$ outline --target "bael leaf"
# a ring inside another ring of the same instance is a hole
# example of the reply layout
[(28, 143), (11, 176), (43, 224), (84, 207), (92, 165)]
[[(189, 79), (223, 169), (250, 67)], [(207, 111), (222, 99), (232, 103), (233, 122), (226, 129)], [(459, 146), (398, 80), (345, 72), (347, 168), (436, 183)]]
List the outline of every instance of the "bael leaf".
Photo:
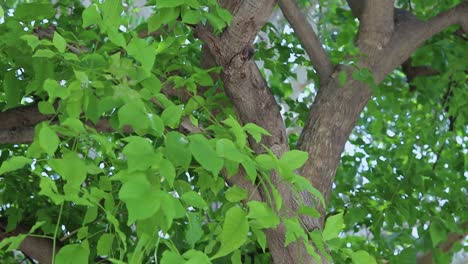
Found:
[(88, 263), (89, 253), (90, 255), (89, 249), (84, 242), (80, 244), (72, 244), (62, 247), (56, 256), (55, 261), (56, 264), (81, 264)]
[(256, 201), (251, 201), (247, 203), (249, 211), (247, 218), (254, 219), (250, 221), (250, 226), (254, 228), (260, 229), (269, 228), (274, 228), (280, 223), (280, 219), (276, 213), (265, 203)]
[(148, 139), (136, 136), (132, 136), (124, 139), (129, 142), (124, 148), (122, 152), (125, 156), (127, 160), (128, 168), (129, 172), (140, 171), (144, 171), (148, 169), (152, 165), (154, 161), (155, 155), (153, 147)]
[(208, 206), (206, 202), (198, 193), (193, 191), (191, 191), (184, 193), (181, 197), (181, 199), (189, 205), (200, 209), (204, 209), (208, 208)]
[(249, 133), (254, 139), (257, 143), (259, 143), (261, 139), (261, 136), (264, 135), (271, 136), (271, 135), (268, 131), (261, 127), (253, 123), (249, 123), (245, 125), (244, 125), (243, 129)]
[(85, 28), (93, 24), (100, 25), (102, 21), (101, 15), (99, 13), (98, 8), (96, 4), (92, 4), (89, 6), (83, 11), (82, 16), (83, 22), (82, 26)]
[(292, 150), (285, 153), (284, 153), (280, 160), (280, 166), (284, 168), (288, 168), (293, 170), (302, 167), (307, 160), (308, 158), (308, 153), (303, 151), (296, 150)]
[(160, 194), (161, 191), (153, 189), (150, 183), (146, 178), (146, 174), (139, 173), (135, 175), (122, 185), (122, 187), (119, 192), (119, 198), (125, 202), (128, 212), (128, 219), (127, 224), (130, 225), (137, 220), (142, 220), (150, 217), (158, 211), (161, 203)]
[(179, 166), (185, 169), (189, 167), (192, 157), (189, 147), (189, 142), (187, 138), (182, 134), (178, 132), (172, 131), (166, 134), (165, 145), (166, 146), (164, 150), (166, 156), (175, 166)]
[(161, 175), (168, 183), (170, 187), (173, 187), (175, 178), (176, 177), (176, 173), (175, 169), (173, 165), (170, 161), (166, 159), (162, 159), (159, 166), (160, 166), (160, 169)]
[(291, 243), (296, 241), (302, 238), (305, 241), (307, 241), (307, 235), (296, 217), (293, 218), (285, 219), (284, 224), (286, 228), (286, 235), (284, 247), (288, 246)]
[(0, 175), (4, 174), (4, 173), (17, 170), (23, 168), (23, 167), (32, 163), (32, 160), (23, 156), (14, 156), (7, 160), (2, 163), (0, 167)]
[(157, 8), (172, 8), (180, 6), (184, 4), (185, 4), (185, 0), (157, 0), (156, 3)]
[(110, 253), (113, 247), (113, 244), (115, 235), (105, 233), (107, 234), (103, 234), (99, 239), (97, 243), (97, 254), (102, 256), (107, 255)]
[(39, 20), (52, 18), (55, 14), (55, 10), (53, 5), (49, 3), (22, 3), (16, 7), (15, 12), (14, 18), (18, 20), (24, 20), (28, 21), (33, 20)]
[(66, 41), (56, 30), (54, 33), (53, 40), (53, 44), (57, 49), (60, 53), (64, 53), (66, 48)]
[(322, 234), (324, 242), (338, 237), (339, 233), (343, 230), (344, 224), (343, 213), (338, 213), (327, 218), (326, 222), (325, 227)]
[(209, 141), (202, 135), (197, 134), (195, 135), (189, 136), (190, 142), (189, 147), (190, 145), (190, 150), (195, 160), (207, 170), (213, 173), (213, 175), (218, 175), (222, 168), (224, 163), (222, 158), (220, 158), (212, 147)]
[(176, 128), (179, 124), (182, 117), (183, 111), (183, 106), (181, 105), (174, 105), (165, 109), (162, 114), (161, 117), (165, 125), (166, 125), (171, 128)]
[(225, 219), (220, 237), (219, 238), (221, 245), (217, 253), (211, 258), (212, 260), (229, 254), (240, 247), (247, 241), (249, 228), (247, 218), (245, 212), (241, 208), (237, 207), (232, 207), (226, 212)]
[(51, 156), (54, 154), (58, 147), (60, 141), (57, 135), (48, 125), (44, 124), (39, 131), (39, 143), (41, 147), (47, 154)]
[(377, 264), (377, 263), (374, 257), (373, 257), (367, 252), (363, 250), (358, 250), (360, 251), (353, 252), (351, 255), (352, 263), (355, 264), (367, 263), (370, 264)]
[(240, 163), (241, 162), (246, 158), (245, 155), (240, 152), (236, 146), (231, 140), (225, 139), (224, 138), (218, 140), (216, 146), (216, 150), (218, 155), (232, 161)]
[(237, 202), (245, 199), (246, 197), (247, 199), (247, 191), (239, 187), (234, 185), (234, 186), (228, 189), (225, 194), (226, 200), (228, 200), (230, 202)]

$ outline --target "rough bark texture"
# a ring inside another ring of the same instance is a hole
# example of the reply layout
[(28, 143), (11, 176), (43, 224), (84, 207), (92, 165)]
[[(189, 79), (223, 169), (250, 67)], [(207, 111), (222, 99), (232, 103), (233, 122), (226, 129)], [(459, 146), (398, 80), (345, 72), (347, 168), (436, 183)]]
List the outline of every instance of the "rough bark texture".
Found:
[[(309, 159), (301, 171), (324, 196), (327, 202), (330, 198), (331, 188), (344, 146), (359, 116), (372, 94), (371, 87), (350, 77), (343, 87), (339, 85), (338, 74), (341, 70), (352, 71), (342, 66), (333, 67), (318, 38), (293, 0), (280, 0), (280, 7), (293, 28), (310, 58), (320, 79), (319, 91), (312, 106), (297, 147), (309, 153)], [(212, 35), (209, 28), (199, 25), (194, 29), (198, 37), (205, 42), (202, 57), (202, 64), (208, 67), (218, 65), (224, 67), (220, 76), (224, 84), (225, 90), (243, 123), (256, 123), (271, 132), (271, 137), (265, 137), (262, 143), (275, 152), (279, 157), (289, 148), (284, 124), (276, 101), (253, 59), (253, 40), (272, 13), (277, 1), (273, 0), (221, 0), (221, 4), (233, 13), (233, 23), (219, 36)], [(347, 0), (353, 12), (360, 20), (360, 29), (356, 43), (364, 55), (358, 65), (371, 69), (377, 83), (381, 82), (385, 76), (408, 59), (414, 50), (430, 37), (452, 24), (460, 24), (466, 33), (468, 29), (468, 3), (465, 2), (425, 22), (417, 19), (407, 11), (393, 9), (393, 1), (389, 0)], [(0, 143), (16, 143), (31, 142), (33, 135), (33, 125), (49, 118), (40, 114), (35, 107), (25, 107), (0, 113)], [(276, 229), (267, 230), (267, 242), (275, 263), (314, 263), (312, 259), (302, 246), (296, 242), (284, 248), (285, 227), (281, 225)], [(283, 196), (283, 216), (295, 210), (300, 202), (310, 203), (313, 199), (304, 194), (301, 201), (297, 201), (287, 187), (281, 182), (277, 175), (273, 174), (271, 179)], [(240, 174), (230, 179), (230, 183), (240, 185), (251, 193), (255, 193), (254, 199), (266, 200), (265, 190), (258, 191)], [(42, 253), (33, 250), (48, 244), (33, 239), (29, 239), (22, 244), (22, 251), (36, 259), (40, 259)], [(303, 218), (308, 230), (322, 229), (326, 208), (320, 208), (322, 219)], [(257, 154), (265, 151), (262, 146), (251, 142), (252, 147)], [(111, 128), (103, 122), (102, 126), (96, 125), (98, 130), (109, 131)]]

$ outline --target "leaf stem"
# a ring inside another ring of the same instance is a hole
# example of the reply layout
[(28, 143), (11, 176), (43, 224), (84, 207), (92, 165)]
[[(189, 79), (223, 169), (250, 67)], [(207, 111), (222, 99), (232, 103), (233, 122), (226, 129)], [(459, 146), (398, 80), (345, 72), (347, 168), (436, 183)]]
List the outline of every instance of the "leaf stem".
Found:
[(53, 242), (52, 260), (52, 264), (54, 264), (55, 263), (56, 247), (57, 236), (59, 227), (60, 226), (61, 218), (63, 210), (64, 202), (61, 203), (58, 217), (54, 233)]

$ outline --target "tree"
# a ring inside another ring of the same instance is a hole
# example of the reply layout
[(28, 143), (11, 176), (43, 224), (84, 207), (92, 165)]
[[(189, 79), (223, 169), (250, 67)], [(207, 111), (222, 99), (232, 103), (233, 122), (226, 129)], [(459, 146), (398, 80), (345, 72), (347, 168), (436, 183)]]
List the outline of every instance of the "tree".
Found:
[[(0, 5), (0, 138), (1, 242), (3, 262), (12, 261), (22, 253), (29, 261), (37, 260), (43, 263), (156, 263), (330, 263), (448, 263), (467, 233), (467, 108), (466, 37), (468, 30), (468, 3), (463, 1), (356, 1), (278, 1), (268, 0), (166, 0), (132, 1), (109, 0), (101, 1), (33, 1), (7, 0)], [(266, 22), (281, 10), (285, 19)]]

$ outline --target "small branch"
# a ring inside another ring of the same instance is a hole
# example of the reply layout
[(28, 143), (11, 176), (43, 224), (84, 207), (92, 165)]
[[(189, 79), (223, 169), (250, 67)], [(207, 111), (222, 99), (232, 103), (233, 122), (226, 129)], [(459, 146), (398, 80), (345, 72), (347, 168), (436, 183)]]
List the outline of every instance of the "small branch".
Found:
[(394, 0), (367, 0), (362, 2), (364, 3), (363, 8), (359, 17), (360, 23), (359, 35), (357, 41), (358, 47), (364, 50), (373, 49), (381, 50), (389, 41), (393, 31), (394, 26), (393, 22), (394, 18)]
[[(33, 29), (33, 34), (37, 36), (40, 40), (45, 38), (51, 40), (52, 40), (56, 29), (55, 25), (50, 25), (46, 28), (37, 27)], [(82, 47), (77, 47), (67, 43), (66, 48), (71, 52), (77, 55), (88, 52), (88, 50)]]
[(413, 80), (417, 77), (424, 76), (432, 76), (440, 74), (440, 72), (434, 69), (429, 66), (413, 66), (412, 64), (412, 60), (413, 59), (409, 58), (402, 65), (402, 69), (403, 73), (407, 76), (407, 80), (410, 86), (410, 90), (411, 92), (416, 90), (416, 87), (412, 84)]
[[(456, 243), (461, 241), (468, 235), (468, 231), (466, 230), (468, 227), (468, 222), (466, 222), (462, 224), (461, 228), (463, 229), (463, 233), (450, 233), (445, 241), (441, 244), (437, 246), (443, 253), (446, 253), (450, 251)], [(417, 264), (434, 264), (433, 257), (433, 252), (431, 251), (417, 257)]]
[(326, 52), (312, 27), (304, 15), (298, 7), (294, 0), (280, 0), (279, 5), (286, 19), (287, 19), (297, 35), (301, 43), (308, 55), (322, 83), (324, 83), (330, 76), (333, 70), (333, 66)]

